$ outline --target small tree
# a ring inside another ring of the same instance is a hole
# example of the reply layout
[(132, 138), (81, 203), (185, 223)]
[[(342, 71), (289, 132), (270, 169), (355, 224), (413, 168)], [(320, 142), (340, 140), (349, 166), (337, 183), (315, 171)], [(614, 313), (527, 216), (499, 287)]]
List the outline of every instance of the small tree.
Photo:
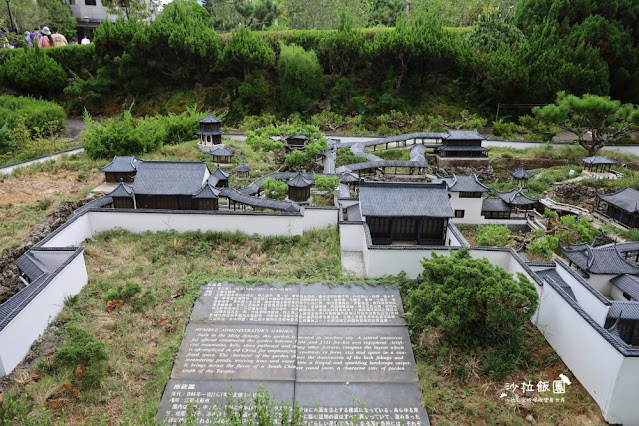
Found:
[(234, 31), (228, 43), (224, 48), (222, 56), (222, 61), (225, 65), (241, 69), (245, 80), (254, 69), (261, 68), (272, 65), (275, 59), (275, 54), (273, 50), (265, 40), (257, 35), (248, 28), (243, 27)]
[(407, 321), (411, 328), (420, 331), (432, 326), (439, 327), (447, 341), (454, 344), (468, 345), (471, 341), (475, 345), (489, 347), (520, 339), (522, 326), (530, 320), (536, 309), (538, 297), (535, 287), (523, 274), (518, 273), (517, 278), (485, 259), (472, 258), (468, 249), (464, 248), (447, 256), (438, 256), (433, 253), (433, 257), (422, 261), (423, 269), (417, 288), (409, 292), (406, 305)]
[(265, 194), (267, 198), (274, 199), (283, 199), (288, 192), (288, 186), (285, 182), (278, 180), (274, 178), (268, 178), (262, 181), (261, 188), (265, 189)]
[(557, 126), (576, 135), (578, 143), (587, 150), (590, 156), (594, 155), (597, 151), (609, 144), (614, 142), (639, 128), (639, 111), (635, 105), (629, 104), (622, 105), (620, 101), (614, 100), (607, 96), (599, 96), (587, 94), (579, 97), (561, 91), (557, 95), (556, 103), (541, 108), (537, 107), (533, 109), (534, 114), (543, 121)]
[(289, 113), (294, 112), (304, 112), (310, 110), (320, 96), (323, 71), (318, 59), (314, 51), (306, 51), (301, 47), (294, 45), (287, 46), (282, 44), (278, 66), (281, 91), (281, 103), (284, 110)]
[(489, 224), (490, 225), (480, 226), (478, 228), (477, 244), (480, 246), (496, 246), (503, 247), (513, 241), (509, 230), (507, 226), (503, 225)]
[(337, 176), (317, 175), (315, 178), (315, 185), (319, 191), (332, 191), (336, 189), (339, 183), (339, 179)]

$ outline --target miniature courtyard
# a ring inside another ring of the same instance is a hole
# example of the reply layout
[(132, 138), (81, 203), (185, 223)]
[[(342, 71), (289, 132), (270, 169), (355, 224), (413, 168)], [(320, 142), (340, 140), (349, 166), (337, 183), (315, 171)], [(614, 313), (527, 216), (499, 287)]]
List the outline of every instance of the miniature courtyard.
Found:
[[(326, 230), (295, 237), (249, 241), (239, 236), (205, 236), (205, 242), (194, 236), (145, 234), (138, 245), (135, 235), (112, 230), (85, 244), (89, 283), (78, 299), (68, 302), (60, 321), (80, 321), (104, 341), (123, 337), (130, 320), (139, 321), (138, 332), (149, 336), (116, 356), (122, 362), (117, 372), (140, 371), (127, 385), (138, 389), (143, 400), (126, 401), (119, 380), (105, 380), (112, 399), (112, 418), (127, 412), (143, 418), (172, 422), (192, 416), (195, 402), (204, 409), (195, 416), (205, 423), (214, 399), (223, 406), (230, 388), (239, 397), (253, 397), (258, 382), (274, 392), (274, 401), (293, 401), (303, 407), (304, 419), (315, 424), (335, 424), (335, 420), (362, 419), (420, 424), (435, 423), (443, 416), (455, 419), (454, 410), (481, 418), (480, 410), (468, 412), (465, 399), (481, 401), (479, 388), (491, 389), (492, 403), (504, 423), (521, 420), (509, 404), (497, 406), (503, 384), (479, 379), (472, 360), (468, 371), (453, 373), (473, 390), (460, 391), (446, 384), (446, 374), (433, 369), (433, 352), (413, 349), (403, 324), (400, 293), (371, 287), (297, 286), (300, 282), (392, 284), (392, 279), (371, 280), (370, 262), (357, 254), (351, 272), (345, 259), (353, 260), (352, 251), (344, 250), (342, 231)], [(107, 195), (97, 208), (112, 211), (184, 210), (212, 214), (238, 213), (261, 214), (305, 214), (306, 209), (335, 207), (341, 227), (361, 226), (370, 235), (371, 247), (449, 247), (449, 236), (476, 246), (483, 226), (500, 226), (508, 236), (488, 245), (514, 248), (523, 263), (529, 262), (541, 276), (556, 278), (547, 261), (559, 256), (572, 263), (568, 250), (579, 251), (567, 242), (542, 253), (526, 249), (562, 221), (559, 216), (587, 210), (587, 206), (560, 195), (564, 180), (566, 185), (603, 180), (587, 174), (587, 165), (528, 170), (524, 167), (492, 169), (484, 150), (467, 165), (451, 166), (449, 160), (438, 162), (439, 133), (342, 146), (335, 138), (326, 152), (304, 167), (281, 168), (282, 156), (225, 136), (215, 148), (194, 142), (183, 144), (177, 157), (120, 157), (100, 167), (111, 186), (98, 186), (97, 191)], [(73, 315), (77, 303), (94, 305), (90, 293), (114, 280), (123, 284), (133, 280), (143, 289), (152, 288), (158, 280), (165, 281), (161, 304), (141, 316), (126, 302), (102, 313), (103, 306), (93, 306), (107, 326), (102, 330)], [(360, 353), (363, 376), (338, 374), (336, 368), (355, 350), (344, 343), (344, 336), (373, 340), (390, 335), (401, 338), (403, 346), (377, 348), (384, 356), (397, 351), (403, 356), (383, 364), (390, 373), (378, 373), (366, 349)], [(599, 244), (632, 233), (621, 224), (616, 227), (606, 217), (625, 218), (605, 207), (616, 200), (592, 194), (601, 201), (588, 213), (587, 221), (603, 231)], [(275, 372), (262, 372), (254, 355), (234, 358), (235, 349), (253, 351), (251, 330), (260, 328), (265, 350), (278, 343), (291, 349), (267, 363)], [(546, 358), (553, 353), (554, 362), (530, 361), (547, 377), (555, 377), (567, 370), (534, 327), (530, 328), (530, 349)], [(72, 387), (53, 390), (39, 378), (27, 380), (27, 385), (42, 392), (52, 411), (79, 402)], [(612, 308), (604, 326), (632, 340), (634, 319)], [(578, 400), (579, 417), (601, 420), (577, 380), (570, 393)], [(175, 193), (146, 194), (144, 188), (172, 187), (184, 176), (194, 184), (183, 190), (181, 202), (170, 199)], [(322, 364), (309, 343), (310, 338), (324, 339), (336, 355)], [(557, 406), (514, 406), (533, 416), (560, 415), (562, 408)], [(163, 360), (159, 377), (150, 364), (140, 369), (141, 355)], [(631, 301), (633, 292), (618, 295), (604, 286), (599, 289), (604, 298)], [(345, 148), (362, 160), (337, 166), (340, 154)], [(328, 302), (310, 311), (303, 302), (313, 295)], [(627, 265), (625, 270), (606, 270), (610, 278), (637, 274)], [(535, 181), (551, 177), (551, 191), (536, 191)], [(224, 339), (224, 345), (205, 347), (198, 340)], [(405, 202), (421, 198), (414, 191), (428, 193), (424, 206)], [(139, 258), (138, 267), (121, 269), (126, 258)], [(328, 188), (314, 185), (322, 175), (332, 178)], [(115, 241), (127, 241), (114, 252), (101, 254)], [(620, 252), (630, 266), (637, 252), (628, 250)], [(91, 414), (89, 407), (85, 413), (75, 411), (69, 422)], [(163, 164), (177, 164), (178, 173), (172, 176)], [(271, 193), (276, 181), (287, 186), (276, 195)], [(152, 395), (143, 390), (148, 380), (154, 380)], [(428, 413), (420, 406), (419, 380), (422, 398), (427, 400)], [(193, 248), (198, 247), (204, 257), (195, 262)], [(281, 281), (291, 282), (290, 287), (264, 285)], [(378, 298), (392, 298), (395, 311)], [(165, 238), (163, 248), (154, 248), (156, 238)], [(18, 266), (27, 272), (28, 254)], [(304, 247), (304, 258), (295, 254), (297, 246)], [(617, 289), (635, 285), (619, 280)], [(450, 392), (460, 404), (446, 402)], [(284, 331), (297, 337), (276, 337)], [(192, 160), (184, 170), (181, 159)], [(112, 258), (121, 260), (113, 271)], [(362, 311), (379, 313), (357, 317)], [(409, 159), (383, 160), (381, 156)], [(158, 411), (158, 394), (164, 394)], [(405, 214), (397, 218), (398, 205)], [(629, 170), (621, 179), (634, 175)], [(239, 283), (234, 287), (221, 281)], [(514, 374), (527, 375), (525, 369)]]

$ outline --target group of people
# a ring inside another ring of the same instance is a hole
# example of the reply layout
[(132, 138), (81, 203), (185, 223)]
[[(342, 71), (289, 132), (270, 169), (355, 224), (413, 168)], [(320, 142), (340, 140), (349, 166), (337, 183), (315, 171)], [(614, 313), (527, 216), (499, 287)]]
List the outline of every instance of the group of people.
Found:
[[(50, 30), (47, 26), (41, 28), (43, 29), (35, 28), (32, 32), (27, 31), (24, 33), (26, 46), (31, 47), (37, 46), (41, 48), (65, 46), (78, 44), (78, 38), (74, 36), (70, 43), (69, 43), (64, 35), (60, 34), (56, 26), (52, 26)], [(90, 44), (90, 40), (86, 36), (81, 40), (80, 44)]]

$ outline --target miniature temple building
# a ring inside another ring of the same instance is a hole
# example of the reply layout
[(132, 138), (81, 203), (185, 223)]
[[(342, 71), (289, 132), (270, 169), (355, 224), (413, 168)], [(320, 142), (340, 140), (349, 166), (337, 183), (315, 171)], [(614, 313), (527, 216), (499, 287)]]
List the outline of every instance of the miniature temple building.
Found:
[(111, 192), (107, 196), (113, 199), (113, 208), (130, 209), (135, 209), (133, 190), (130, 186), (122, 182)]
[(226, 172), (221, 169), (219, 163), (216, 169), (211, 173), (211, 177), (209, 179), (209, 183), (213, 186), (219, 188), (228, 187), (230, 173)]
[(211, 175), (206, 163), (202, 162), (154, 161), (139, 161), (136, 178), (133, 185), (133, 192), (136, 208), (141, 209), (195, 210), (199, 207), (197, 201), (193, 196), (199, 193)]
[(310, 197), (310, 190), (313, 183), (313, 179), (308, 179), (299, 171), (295, 176), (286, 181), (289, 188), (288, 193), (288, 198), (293, 201), (300, 202), (307, 201)]
[(527, 181), (533, 176), (529, 171), (525, 170), (523, 163), (516, 171), (508, 171), (512, 177), (515, 184), (519, 186), (527, 187)]
[(308, 137), (302, 133), (298, 134), (299, 135), (290, 136), (286, 138), (286, 148), (291, 149), (304, 150), (306, 146), (309, 141)]
[(444, 182), (447, 186), (451, 205), (454, 211), (455, 223), (478, 223), (481, 219), (480, 215), (481, 213), (484, 194), (488, 193), (491, 189), (479, 182), (477, 175), (474, 174), (465, 176), (461, 175), (452, 175), (435, 179), (434, 183)]
[(448, 130), (442, 137), (442, 146), (438, 148), (438, 155), (443, 158), (466, 158), (487, 159), (489, 148), (482, 147), (482, 141), (486, 139), (475, 130)]
[(240, 177), (248, 177), (250, 176), (251, 168), (243, 161), (235, 170), (237, 176)]
[(214, 117), (209, 113), (205, 118), (199, 120), (199, 129), (195, 134), (199, 136), (199, 144), (203, 146), (211, 146), (218, 145), (222, 143), (221, 136), (223, 132), (221, 128), (222, 120), (218, 118)]
[(234, 155), (233, 151), (227, 148), (223, 147), (219, 147), (211, 150), (210, 153), (214, 162), (219, 163), (228, 164), (232, 163), (232, 159)]
[[(606, 215), (612, 219), (630, 228), (635, 228), (639, 227), (639, 191), (629, 187), (627, 187), (615, 193), (609, 194), (604, 194), (597, 192), (598, 199), (596, 205), (595, 210)], [(602, 200), (604, 203), (600, 204)]]
[(121, 182), (133, 182), (136, 172), (136, 165), (138, 160), (134, 157), (115, 156), (109, 164), (99, 169), (104, 172), (106, 182), (114, 183)]
[(195, 206), (198, 210), (218, 210), (219, 206), (218, 203), (220, 192), (220, 190), (211, 185), (207, 182), (193, 197), (196, 201)]
[(445, 246), (448, 221), (454, 214), (447, 193), (447, 187), (445, 183), (394, 183), (360, 181), (360, 209), (362, 218), (367, 224), (373, 244), (387, 245), (399, 242), (411, 244)]
[[(624, 342), (635, 347), (639, 346), (639, 304), (636, 299), (631, 301), (626, 302), (622, 301), (617, 301), (613, 302), (609, 309), (604, 326), (607, 329), (613, 329), (613, 332)], [(633, 281), (636, 281), (636, 277), (633, 275)]]
[(618, 163), (616, 161), (604, 156), (593, 156), (591, 157), (587, 157), (582, 159), (582, 161), (587, 170), (593, 172), (609, 172), (612, 166)]
[(349, 188), (353, 189), (354, 192), (357, 193), (359, 185), (360, 179), (358, 175), (352, 172), (344, 171), (338, 175), (339, 180), (341, 185), (342, 184), (348, 185)]
[(501, 199), (512, 208), (523, 210), (533, 210), (539, 200), (535, 198), (528, 197), (519, 189), (514, 189), (508, 192), (504, 192), (496, 191), (497, 196)]
[[(559, 247), (564, 256), (569, 259), (571, 267), (573, 264), (581, 271), (588, 275), (608, 275), (606, 282), (614, 276), (625, 274), (635, 274), (639, 273), (639, 268), (631, 263), (622, 256), (615, 244), (611, 244), (603, 246), (594, 247), (587, 243), (575, 244), (568, 243), (567, 247), (563, 247), (560, 242)], [(598, 288), (605, 296), (610, 293), (609, 289)], [(590, 281), (597, 288), (599, 283)]]
[(616, 277), (610, 280), (611, 284), (615, 287), (612, 291), (615, 292), (620, 293), (622, 298), (628, 301), (639, 302), (639, 278), (637, 275), (627, 274), (616, 276)]
[(505, 202), (499, 198), (487, 198), (482, 200), (481, 215), (486, 219), (511, 219), (512, 208)]

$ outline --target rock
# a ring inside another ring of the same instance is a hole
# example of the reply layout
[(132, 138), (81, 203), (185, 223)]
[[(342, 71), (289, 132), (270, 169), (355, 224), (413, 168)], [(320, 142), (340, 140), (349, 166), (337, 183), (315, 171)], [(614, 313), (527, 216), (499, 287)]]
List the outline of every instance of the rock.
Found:
[(528, 414), (525, 418), (525, 420), (533, 424), (536, 424), (536, 421), (532, 415), (533, 414)]

